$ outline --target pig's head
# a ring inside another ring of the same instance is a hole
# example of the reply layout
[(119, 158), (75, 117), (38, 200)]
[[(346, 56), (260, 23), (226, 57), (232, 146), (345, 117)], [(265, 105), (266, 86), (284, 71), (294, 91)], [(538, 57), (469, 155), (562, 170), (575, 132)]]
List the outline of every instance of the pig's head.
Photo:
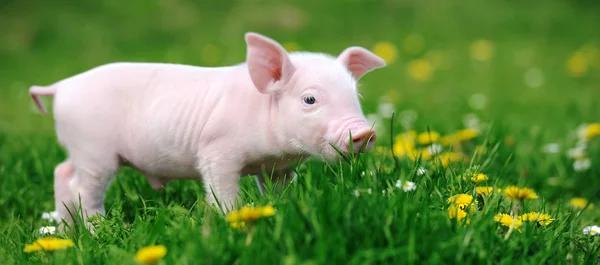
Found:
[(273, 134), (279, 144), (283, 145), (287, 152), (317, 156), (330, 161), (337, 158), (337, 153), (331, 144), (346, 154), (350, 152), (350, 145), (354, 145), (354, 152), (368, 152), (372, 147), (376, 137), (371, 125), (367, 121), (360, 106), (357, 81), (365, 74), (371, 70), (385, 66), (385, 61), (362, 47), (348, 47), (336, 57), (324, 54), (303, 52), (288, 53), (279, 43), (267, 37), (254, 33), (247, 33), (245, 37), (247, 45), (247, 66), (252, 81), (258, 91), (271, 96), (270, 118)]

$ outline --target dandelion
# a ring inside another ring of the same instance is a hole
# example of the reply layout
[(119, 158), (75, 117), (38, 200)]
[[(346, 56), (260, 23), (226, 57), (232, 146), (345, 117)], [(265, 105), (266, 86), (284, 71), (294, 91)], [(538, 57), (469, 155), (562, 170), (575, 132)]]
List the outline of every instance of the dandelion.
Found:
[(521, 188), (516, 186), (509, 186), (504, 189), (504, 193), (507, 198), (509, 199), (516, 200), (537, 199), (538, 195), (531, 189), (526, 187)]
[(591, 161), (589, 158), (585, 158), (583, 159), (579, 159), (574, 161), (573, 167), (576, 172), (582, 172), (587, 170), (590, 169), (591, 165)]
[(487, 40), (478, 40), (474, 42), (473, 42), (470, 47), (470, 54), (471, 58), (477, 61), (481, 62), (490, 60), (493, 57), (494, 49), (493, 43)]
[(425, 168), (421, 167), (420, 166), (417, 170), (417, 172), (416, 172), (418, 176), (421, 176), (427, 173), (427, 170)]
[(391, 64), (396, 61), (397, 55), (397, 50), (396, 46), (392, 43), (388, 41), (380, 41), (382, 42), (377, 42), (373, 47), (372, 49), (373, 53), (374, 53), (386, 61), (386, 63)]
[(467, 216), (467, 212), (455, 205), (450, 205), (448, 209), (448, 217), (451, 219), (455, 218), (459, 221), (463, 219)]
[(493, 217), (495, 221), (502, 224), (504, 226), (511, 227), (514, 223), (514, 228), (518, 228), (523, 225), (521, 224), (523, 223), (521, 217), (514, 217), (514, 218), (507, 214), (503, 213), (500, 213)]
[(24, 252), (28, 252), (49, 251), (53, 251), (57, 250), (64, 249), (71, 247), (74, 245), (73, 241), (69, 239), (62, 239), (51, 237), (45, 237), (37, 240), (31, 244), (25, 245)]
[(451, 152), (443, 152), (437, 157), (440, 159), (441, 163), (444, 168), (448, 167), (450, 163), (457, 162), (463, 159), (463, 155), (461, 153)]
[[(571, 199), (569, 204), (573, 207), (579, 209), (583, 209), (588, 203), (588, 202), (585, 198), (577, 197), (576, 197)], [(590, 204), (588, 208), (592, 209), (595, 206), (592, 204)]]
[(475, 187), (477, 195), (483, 195), (487, 196), (488, 195), (492, 192), (494, 188), (490, 186), (484, 186), (480, 187)]
[(246, 223), (242, 221), (238, 221), (240, 222), (232, 222), (230, 223), (230, 227), (236, 229), (240, 229), (244, 227), (245, 227)]
[(593, 124), (588, 124), (581, 126), (578, 130), (578, 134), (580, 139), (583, 140), (591, 140), (599, 136), (600, 136), (600, 123), (591, 123)]
[(468, 141), (473, 139), (477, 137), (478, 136), (478, 132), (476, 129), (472, 128), (468, 128), (466, 129), (461, 130), (457, 131), (454, 135), (454, 138), (459, 141)]
[(406, 182), (402, 185), (404, 193), (405, 192), (414, 191), (416, 188), (416, 184), (414, 182), (408, 181), (404, 181)]
[(393, 150), (395, 155), (399, 156), (403, 156), (414, 150), (415, 146), (414, 139), (416, 135), (416, 131), (409, 131), (409, 132), (401, 134), (395, 137), (394, 142)]
[(427, 81), (431, 78), (433, 71), (433, 69), (431, 65), (427, 60), (423, 59), (417, 59), (410, 61), (407, 65), (407, 70), (410, 77), (414, 80), (422, 82)]
[(550, 143), (545, 145), (544, 144), (543, 151), (546, 153), (555, 154), (559, 152), (560, 152), (560, 145), (557, 143)]
[(165, 246), (161, 245), (157, 245), (155, 246), (150, 246), (144, 247), (139, 250), (138, 251), (135, 256), (135, 261), (140, 264), (149, 265), (155, 264), (165, 256), (167, 252), (167, 248)]
[(237, 211), (233, 211), (227, 214), (226, 219), (230, 222), (238, 222), (243, 221), (247, 223), (258, 220), (258, 219), (272, 216), (275, 214), (275, 210), (272, 206), (258, 207), (250, 207), (246, 206), (241, 209)]
[(477, 183), (488, 180), (489, 179), (485, 174), (479, 173), (471, 177), (471, 181), (475, 183)]
[(588, 62), (585, 57), (585, 56), (582, 52), (578, 51), (574, 53), (567, 59), (565, 67), (569, 75), (573, 77), (581, 77), (585, 75), (587, 73), (588, 69)]
[(583, 234), (588, 234), (592, 236), (596, 235), (600, 233), (600, 227), (595, 225), (591, 225), (593, 226), (586, 226), (583, 230)]
[(548, 225), (555, 220), (549, 215), (536, 212), (531, 212), (522, 215), (521, 218), (524, 221), (528, 221), (537, 222), (541, 225), (546, 226)]
[(55, 234), (56, 230), (56, 227), (52, 226), (44, 226), (39, 229), (39, 232), (44, 235), (48, 234), (52, 235)]
[(447, 199), (447, 203), (457, 205), (459, 208), (464, 209), (471, 204), (473, 200), (473, 196), (468, 194), (456, 194), (458, 195), (454, 195)]

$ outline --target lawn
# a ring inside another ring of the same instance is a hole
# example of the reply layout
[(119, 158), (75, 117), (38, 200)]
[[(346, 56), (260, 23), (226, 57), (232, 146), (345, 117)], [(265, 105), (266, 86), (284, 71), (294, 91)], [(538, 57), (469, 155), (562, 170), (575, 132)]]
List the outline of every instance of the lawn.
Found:
[[(600, 227), (590, 227), (600, 223), (600, 36), (600, 4), (592, 0), (514, 1), (350, 0), (318, 1), (185, 1), (181, 0), (77, 1), (0, 1), (0, 246), (0, 264), (134, 264), (137, 251), (146, 246), (163, 245), (168, 251), (159, 264), (595, 264), (600, 256)], [(39, 231), (40, 227), (57, 225), (41, 216), (54, 210), (53, 169), (66, 155), (57, 143), (51, 115), (39, 115), (26, 91), (32, 85), (47, 85), (104, 63), (119, 61), (168, 62), (207, 66), (233, 65), (245, 60), (244, 32), (256, 31), (280, 42), (288, 49), (338, 54), (346, 47), (356, 45), (372, 50), (386, 60), (389, 66), (372, 72), (360, 80), (363, 109), (378, 131), (378, 141), (372, 152), (331, 164), (311, 160), (297, 166), (298, 180), (279, 192), (268, 191), (261, 197), (252, 176), (241, 179), (243, 203), (253, 207), (273, 206), (275, 213), (236, 228), (219, 212), (205, 205), (202, 182), (176, 180), (157, 193), (140, 173), (124, 168), (110, 186), (106, 198), (107, 216), (97, 222), (95, 235), (79, 227), (50, 236), (72, 240), (73, 246), (50, 252), (24, 252), (26, 245), (46, 236)]]

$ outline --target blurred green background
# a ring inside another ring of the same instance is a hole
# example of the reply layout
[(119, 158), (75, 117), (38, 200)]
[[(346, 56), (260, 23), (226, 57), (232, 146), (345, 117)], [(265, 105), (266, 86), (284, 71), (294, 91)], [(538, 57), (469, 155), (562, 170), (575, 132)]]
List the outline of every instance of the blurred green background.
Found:
[(600, 112), (599, 42), (600, 6), (597, 1), (555, 0), (515, 1), (416, 1), (400, 0), (378, 1), (357, 0), (317, 1), (259, 1), (107, 0), (100, 1), (34, 0), (2, 0), (0, 4), (0, 129), (5, 131), (26, 132), (52, 130), (52, 119), (36, 113), (26, 89), (32, 85), (47, 85), (104, 63), (119, 61), (167, 62), (209, 66), (234, 65), (245, 60), (244, 32), (255, 31), (273, 38), (291, 50), (295, 49), (338, 54), (347, 46), (357, 45), (383, 53), (390, 63), (388, 67), (370, 73), (360, 81), (365, 113), (375, 113), (381, 101), (392, 102), (396, 112), (411, 108), (419, 114), (415, 126), (423, 130), (429, 125), (442, 130), (461, 127), (462, 115), (473, 110), (469, 106), (469, 96), (475, 93), (484, 94), (487, 104), (476, 111), (482, 118), (504, 124), (514, 130), (534, 126), (557, 129), (548, 131), (553, 136), (564, 135), (566, 130), (580, 123), (597, 119)]

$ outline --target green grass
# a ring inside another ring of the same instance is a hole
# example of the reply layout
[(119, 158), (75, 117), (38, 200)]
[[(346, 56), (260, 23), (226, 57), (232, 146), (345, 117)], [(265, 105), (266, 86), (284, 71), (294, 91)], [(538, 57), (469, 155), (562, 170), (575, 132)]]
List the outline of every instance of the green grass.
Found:
[[(579, 124), (600, 121), (600, 36), (598, 32), (600, 6), (594, 1), (371, 1), (361, 0), (306, 2), (302, 5), (289, 1), (103, 1), (99, 2), (65, 1), (3, 1), (0, 5), (0, 88), (0, 264), (134, 264), (133, 256), (143, 245), (164, 244), (169, 250), (161, 264), (557, 264), (570, 260), (571, 264), (592, 264), (598, 259), (599, 239), (581, 234), (585, 226), (600, 223), (600, 138), (589, 142), (587, 149), (593, 166), (584, 172), (575, 172), (566, 151), (577, 143), (573, 133)], [(397, 59), (387, 67), (368, 74), (360, 81), (365, 114), (376, 113), (381, 102), (393, 102), (396, 115), (393, 121), (382, 117), (377, 146), (388, 149), (387, 154), (372, 152), (346, 162), (328, 165), (316, 160), (298, 166), (299, 179), (282, 192), (260, 195), (251, 177), (242, 178), (244, 204), (272, 205), (278, 213), (241, 231), (230, 228), (222, 215), (205, 206), (202, 182), (178, 181), (169, 183), (164, 190), (156, 193), (139, 173), (124, 168), (110, 186), (106, 199), (107, 215), (91, 236), (79, 227), (58, 236), (73, 239), (75, 247), (51, 253), (23, 253), (23, 247), (39, 238), (38, 228), (48, 224), (40, 215), (53, 210), (53, 168), (66, 157), (55, 138), (52, 117), (37, 114), (26, 90), (32, 85), (46, 85), (101, 64), (116, 61), (152, 61), (214, 66), (235, 64), (245, 60), (243, 34), (247, 31), (257, 31), (283, 43), (294, 42), (303, 50), (338, 54), (347, 46), (358, 45), (371, 49), (377, 42), (390, 41), (398, 50)], [(461, 224), (448, 217), (446, 199), (458, 193), (474, 194), (474, 184), (460, 177), (473, 164), (490, 177), (484, 185), (502, 188), (511, 185), (531, 187), (540, 198), (525, 202), (523, 210), (549, 213), (556, 220), (546, 227), (527, 222), (505, 240), (507, 230), (492, 219), (498, 213), (508, 213), (515, 204), (496, 192), (468, 216), (470, 224)], [(469, 160), (445, 168), (400, 157), (393, 160), (389, 151), (393, 137), (410, 129), (420, 132), (431, 130), (446, 135), (464, 127), (463, 117), (470, 112), (487, 124), (477, 138), (461, 145)], [(412, 59), (428, 58), (431, 51), (442, 53), (445, 67), (435, 69), (429, 81), (419, 83), (406, 73)], [(565, 68), (566, 60), (586, 45), (597, 51), (595, 60), (586, 52), (589, 63), (585, 75), (573, 78)], [(476, 62), (469, 55), (469, 46), (478, 39), (488, 39), (495, 47), (491, 60)], [(421, 49), (411, 53), (404, 48), (405, 38), (414, 33), (424, 40)], [(583, 197), (598, 206), (580, 211), (568, 206), (572, 197)], [(524, 76), (533, 69), (542, 73), (543, 84), (537, 87), (527, 86)], [(486, 95), (487, 105), (482, 109), (472, 109), (468, 101), (475, 92)], [(417, 190), (407, 193), (394, 186), (398, 179), (416, 182)], [(419, 115), (409, 129), (401, 123), (407, 109)], [(561, 144), (559, 154), (546, 154), (541, 148), (552, 141)], [(487, 152), (475, 157), (476, 146), (487, 146)], [(424, 176), (415, 175), (419, 165), (429, 169)]]

